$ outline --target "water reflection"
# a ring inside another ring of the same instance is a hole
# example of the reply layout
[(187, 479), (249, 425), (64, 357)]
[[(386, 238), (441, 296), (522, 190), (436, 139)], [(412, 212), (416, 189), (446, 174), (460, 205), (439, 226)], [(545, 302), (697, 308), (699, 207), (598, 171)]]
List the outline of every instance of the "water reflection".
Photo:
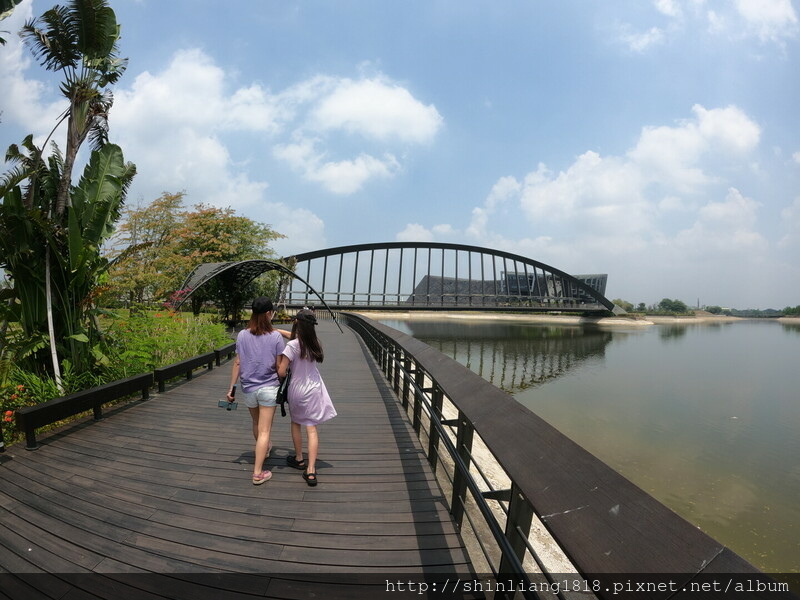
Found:
[(680, 324), (682, 325), (668, 325), (659, 327), (659, 337), (663, 340), (678, 339), (684, 337), (688, 326)]
[(526, 324), (504, 324), (475, 322), (457, 323), (422, 321), (403, 322), (382, 320), (385, 324), (408, 333), (448, 356), (453, 358), (496, 386), (512, 394), (558, 378), (575, 369), (583, 363), (603, 360), (606, 347), (612, 340), (613, 333), (595, 328), (530, 326)]
[(793, 333), (800, 334), (800, 323), (796, 322), (781, 322), (784, 330), (788, 332)]

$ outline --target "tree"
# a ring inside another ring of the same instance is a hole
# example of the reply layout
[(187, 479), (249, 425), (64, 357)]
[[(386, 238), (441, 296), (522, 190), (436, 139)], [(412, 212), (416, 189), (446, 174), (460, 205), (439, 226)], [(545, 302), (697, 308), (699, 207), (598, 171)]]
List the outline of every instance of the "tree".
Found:
[[(60, 88), (69, 103), (50, 135), (66, 120), (67, 138), (64, 155), (54, 142), (50, 156), (43, 159), (43, 149), (35, 146), (30, 135), (23, 141), (22, 149), (13, 144), (5, 156), (13, 168), (0, 179), (0, 264), (13, 281), (12, 303), (5, 311), (6, 318), (20, 322), (21, 337), (16, 340), (17, 357), (30, 359), (32, 369), (43, 366), (42, 350), (49, 344), (53, 375), (60, 386), (60, 360), (67, 358), (80, 373), (91, 368), (99, 353), (95, 345), (100, 333), (92, 319), (95, 285), (108, 263), (100, 254), (100, 245), (110, 235), (135, 172), (135, 166), (124, 161), (121, 148), (107, 142), (108, 114), (113, 97), (106, 87), (119, 79), (127, 62), (116, 57), (119, 30), (114, 13), (104, 0), (72, 0), (68, 7), (57, 6), (25, 24), (21, 35), (44, 68), (65, 74)], [(72, 185), (72, 173), (78, 151), (88, 137), (94, 148), (77, 186)]]
[[(272, 258), (274, 254), (269, 245), (271, 241), (283, 237), (268, 226), (237, 215), (232, 208), (220, 208), (199, 204), (191, 211), (181, 211), (184, 194), (165, 194), (147, 207), (128, 211), (126, 222), (120, 227), (115, 260), (110, 279), (116, 295), (125, 294), (143, 300), (167, 300), (171, 293), (179, 289), (185, 278), (198, 264)], [(220, 309), (225, 320), (238, 320), (244, 302), (258, 291), (274, 294), (278, 287), (270, 274), (243, 289), (223, 276), (191, 296), (192, 309), (197, 313), (205, 301), (214, 301)]]
[(613, 299), (612, 302), (627, 312), (633, 312), (634, 308), (633, 304), (627, 301), (620, 299)]
[[(195, 211), (187, 213), (185, 226), (176, 233), (180, 238), (176, 254), (185, 258), (187, 267), (184, 274), (189, 273), (197, 264), (213, 262), (227, 262), (244, 260), (273, 258), (274, 254), (269, 246), (270, 242), (283, 236), (266, 225), (255, 222), (245, 217), (237, 216), (232, 208), (218, 208), (200, 204), (195, 206)], [(257, 283), (241, 287), (224, 273), (218, 278), (208, 284), (204, 290), (195, 293), (191, 298), (193, 311), (197, 314), (203, 301), (213, 300), (221, 310), (223, 321), (238, 322), (244, 302), (255, 294)]]
[(185, 214), (182, 210), (184, 193), (164, 193), (147, 206), (127, 207), (123, 213), (123, 221), (111, 242), (112, 249), (109, 255), (113, 259), (108, 284), (112, 296), (126, 296), (128, 303), (142, 303), (164, 298), (177, 287), (176, 281), (185, 276), (185, 264), (174, 256), (175, 232), (182, 226)]
[(660, 302), (658, 306), (661, 311), (672, 313), (682, 314), (688, 312), (688, 308), (686, 304), (679, 300), (672, 300), (667, 298), (663, 298)]

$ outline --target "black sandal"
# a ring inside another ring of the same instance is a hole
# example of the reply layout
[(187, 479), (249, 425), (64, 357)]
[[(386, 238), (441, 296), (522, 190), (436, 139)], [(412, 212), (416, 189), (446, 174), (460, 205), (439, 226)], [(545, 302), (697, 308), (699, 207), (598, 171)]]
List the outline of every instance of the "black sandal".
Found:
[(317, 477), (316, 473), (308, 473), (306, 470), (303, 474), (303, 477), (306, 481), (308, 485), (312, 487), (317, 485)]
[(288, 466), (298, 469), (305, 470), (307, 466), (306, 460), (304, 459), (297, 461), (295, 455), (287, 455), (286, 462)]

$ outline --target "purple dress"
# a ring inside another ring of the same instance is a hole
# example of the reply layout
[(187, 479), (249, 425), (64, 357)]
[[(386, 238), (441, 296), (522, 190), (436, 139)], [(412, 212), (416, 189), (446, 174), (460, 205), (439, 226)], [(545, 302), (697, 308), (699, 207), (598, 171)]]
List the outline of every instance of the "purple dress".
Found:
[(291, 378), (288, 393), (289, 400), (288, 404), (292, 422), (305, 426), (313, 426), (318, 425), (336, 416), (336, 411), (318, 369), (316, 361), (300, 358), (299, 339), (288, 341), (282, 353), (290, 360)]

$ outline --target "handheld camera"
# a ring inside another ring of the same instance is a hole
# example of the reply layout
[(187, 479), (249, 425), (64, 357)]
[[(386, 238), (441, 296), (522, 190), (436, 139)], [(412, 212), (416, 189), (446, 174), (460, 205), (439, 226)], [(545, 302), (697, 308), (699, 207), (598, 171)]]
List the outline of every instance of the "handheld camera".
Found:
[[(237, 409), (238, 403), (235, 401), (228, 401), (227, 399), (223, 399), (218, 402), (218, 407), (223, 408), (229, 411)], [(236, 390), (236, 386), (234, 385), (231, 392), (231, 396), (235, 397)]]

